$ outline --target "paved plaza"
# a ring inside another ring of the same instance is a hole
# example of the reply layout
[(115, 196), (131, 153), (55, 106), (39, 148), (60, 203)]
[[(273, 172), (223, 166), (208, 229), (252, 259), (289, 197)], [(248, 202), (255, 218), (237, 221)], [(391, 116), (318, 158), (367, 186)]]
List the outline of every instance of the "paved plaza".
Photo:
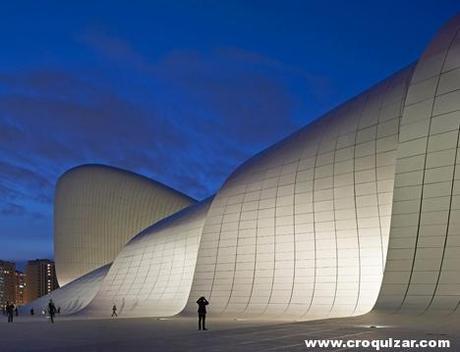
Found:
[(449, 351), (460, 351), (460, 337), (458, 327), (446, 320), (444, 324), (429, 328), (420, 321), (405, 322), (397, 321), (389, 325), (379, 325), (379, 318), (366, 317), (303, 322), (274, 322), (209, 319), (209, 331), (197, 331), (196, 320), (191, 318), (155, 319), (138, 319), (74, 320), (61, 318), (53, 325), (44, 318), (19, 317), (13, 324), (6, 324), (6, 316), (0, 324), (1, 352), (40, 351), (93, 352), (114, 351), (160, 351), (164, 352), (183, 351), (209, 351), (216, 352), (223, 351), (240, 352), (279, 351), (362, 351), (367, 349), (306, 349), (304, 339), (380, 339), (391, 338), (424, 339), (450, 339), (452, 346)]

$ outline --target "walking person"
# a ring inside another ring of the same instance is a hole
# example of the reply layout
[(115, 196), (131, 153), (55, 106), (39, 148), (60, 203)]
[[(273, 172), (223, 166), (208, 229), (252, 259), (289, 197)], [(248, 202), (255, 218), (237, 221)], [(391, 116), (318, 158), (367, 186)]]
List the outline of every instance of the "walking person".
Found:
[(50, 318), (50, 322), (54, 324), (54, 317), (56, 313), (56, 308), (52, 299), (50, 299), (48, 305), (48, 311)]
[(209, 303), (206, 299), (206, 298), (202, 296), (195, 302), (199, 305), (198, 312), (198, 330), (208, 330), (205, 326), (206, 316), (207, 312), (206, 307)]
[(115, 304), (114, 304), (112, 308), (112, 318), (114, 317), (118, 317), (117, 312), (117, 308)]

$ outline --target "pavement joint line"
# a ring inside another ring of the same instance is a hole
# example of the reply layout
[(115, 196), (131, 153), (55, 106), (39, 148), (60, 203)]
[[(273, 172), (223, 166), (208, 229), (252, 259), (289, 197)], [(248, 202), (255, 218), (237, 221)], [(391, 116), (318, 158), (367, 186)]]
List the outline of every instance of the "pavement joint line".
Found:
[(288, 335), (284, 335), (282, 336), (269, 338), (263, 339), (259, 339), (256, 341), (251, 341), (241, 342), (237, 344), (239, 345), (243, 345), (256, 344), (260, 342), (269, 341), (279, 340), (281, 339), (288, 338), (296, 336), (305, 336), (305, 334), (303, 333), (298, 333), (296, 334)]
[[(261, 334), (276, 333), (280, 332), (280, 330), (265, 330), (263, 331), (256, 331), (247, 333), (235, 334), (231, 335), (233, 336), (237, 335), (240, 336), (245, 336)], [(309, 335), (315, 333), (317, 333), (330, 330), (334, 330), (334, 328), (330, 328), (328, 329), (321, 329), (313, 331), (310, 330), (309, 329), (307, 334)]]
[[(303, 327), (302, 329), (298, 328), (293, 328), (275, 329), (265, 329), (264, 331), (276, 332), (291, 331), (308, 331), (312, 332), (317, 331), (323, 331), (333, 329), (337, 329), (337, 327), (326, 327), (326, 329), (324, 329), (325, 327), (318, 328), (314, 329), (307, 327)], [(256, 332), (255, 330), (254, 332)]]
[(279, 346), (271, 348), (265, 349), (262, 351), (271, 351), (276, 350), (289, 348), (297, 346), (305, 346), (305, 344), (303, 343), (297, 343), (299, 344), (294, 344), (283, 346)]
[(280, 337), (276, 337), (267, 339), (259, 339), (256, 341), (243, 342), (239, 344), (245, 344), (256, 343), (260, 341), (267, 341), (285, 338), (287, 337), (298, 336), (311, 336), (314, 334), (323, 332), (328, 331), (332, 331), (335, 329), (333, 328), (329, 328), (331, 329), (326, 329), (314, 331), (315, 332), (305, 333), (305, 332), (288, 335), (284, 335)]

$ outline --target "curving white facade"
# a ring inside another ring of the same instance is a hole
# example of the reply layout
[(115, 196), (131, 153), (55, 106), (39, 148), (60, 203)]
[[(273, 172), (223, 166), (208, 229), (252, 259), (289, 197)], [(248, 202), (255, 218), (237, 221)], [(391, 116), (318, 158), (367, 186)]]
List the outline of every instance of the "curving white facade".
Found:
[(306, 319), (357, 315), (369, 311), (376, 301), (382, 279), (388, 242), (399, 125), (405, 96), (413, 68), (411, 66), (386, 80), (245, 163), (226, 182), (213, 201), (205, 223), (191, 297), (205, 295), (212, 304), (212, 312), (226, 316)]
[(26, 305), (19, 307), (22, 315), (29, 315), (32, 308), (36, 316), (40, 316), (42, 312), (47, 310), (47, 306), (51, 298), (55, 304), (56, 308), (60, 308), (60, 315), (68, 315), (76, 313), (80, 311), (88, 305), (93, 299), (99, 290), (101, 284), (110, 268), (110, 263), (97, 269), (77, 279), (58, 289), (53, 291), (49, 294), (41, 297)]
[(460, 298), (460, 169), (457, 169), (460, 159), (458, 154), (460, 126), (460, 16), (457, 16), (445, 25), (426, 49), (415, 67), (405, 101), (399, 136), (389, 247), (385, 273), (376, 309), (380, 311), (419, 313), (431, 312), (449, 315), (459, 312)]
[[(247, 161), (230, 176), (214, 197), (185, 209), (145, 229), (114, 254), (114, 262), (89, 305), (80, 313), (84, 316), (107, 316), (112, 305), (116, 304), (122, 316), (129, 317), (195, 314), (197, 297), (204, 296), (210, 301), (209, 313), (214, 316), (238, 318), (289, 319), (307, 320), (360, 315), (371, 311), (393, 313), (437, 313), (447, 317), (457, 313), (460, 301), (460, 174), (457, 170), (460, 126), (460, 16), (456, 16), (441, 29), (418, 61), (326, 114), (321, 118)], [(133, 214), (127, 213), (122, 223), (131, 221)], [(139, 207), (137, 197), (132, 197), (133, 207)], [(60, 232), (61, 240), (72, 232)], [(70, 187), (60, 190), (62, 198)], [(76, 179), (74, 192), (78, 192), (79, 184)], [(61, 227), (67, 226), (63, 219)]]
[(106, 316), (111, 311), (106, 309), (116, 303), (120, 315), (127, 317), (146, 316), (171, 316), (180, 313), (183, 309), (187, 301), (192, 283), (203, 226), (211, 200), (209, 199), (181, 211), (174, 215), (167, 218), (144, 230), (126, 245), (115, 260), (95, 298), (84, 313), (97, 316)]
[(188, 206), (194, 202), (191, 198), (168, 187), (145, 177), (128, 171), (102, 165), (82, 165), (66, 172), (59, 179), (56, 186), (54, 210), (54, 242), (56, 269), (57, 278), (61, 286), (101, 266), (112, 262), (125, 244), (140, 231), (151, 224)]

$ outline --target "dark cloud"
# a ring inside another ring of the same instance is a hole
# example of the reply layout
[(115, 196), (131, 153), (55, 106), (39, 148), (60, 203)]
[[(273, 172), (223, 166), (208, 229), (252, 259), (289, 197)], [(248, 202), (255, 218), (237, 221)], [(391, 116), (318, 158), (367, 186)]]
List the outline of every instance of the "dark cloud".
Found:
[(0, 161), (0, 215), (21, 217), (28, 216), (31, 218), (43, 218), (45, 213), (49, 213), (49, 208), (52, 203), (53, 184), (48, 178), (39, 172), (8, 161)]
[[(27, 155), (21, 162), (28, 165), (49, 165), (48, 181), (54, 184), (55, 178), (67, 168), (84, 162), (101, 162), (146, 173), (157, 179), (198, 198), (204, 197), (215, 191), (232, 169), (254, 152), (271, 142), (282, 137), (296, 127), (291, 118), (294, 103), (280, 79), (280, 72), (290, 72), (281, 63), (262, 56), (232, 49), (215, 50), (210, 57), (195, 51), (174, 51), (155, 62), (150, 62), (122, 40), (93, 32), (82, 37), (85, 43), (95, 48), (100, 54), (126, 64), (128, 69), (141, 71), (148, 83), (135, 92), (134, 96), (144, 96), (148, 103), (138, 102), (130, 95), (122, 94), (109, 83), (95, 80), (86, 72), (75, 74), (63, 71), (44, 69), (28, 72), (0, 74), (0, 83), (7, 88), (6, 93), (0, 94), (0, 108), (4, 117), (0, 122), (5, 141), (0, 150), (17, 160)], [(42, 200), (52, 199), (51, 191), (38, 197)], [(150, 91), (152, 82), (159, 84), (164, 88)], [(263, 68), (262, 72), (252, 69), (255, 64)]]
[(0, 207), (0, 213), (1, 215), (12, 216), (21, 216), (25, 214), (26, 213), (26, 209), (22, 206), (17, 204), (12, 203), (8, 203)]
[(34, 197), (32, 198), (39, 203), (50, 204), (53, 202), (53, 199), (50, 193), (50, 192), (45, 193), (41, 192)]
[[(215, 192), (238, 165), (259, 150), (286, 135), (298, 126), (293, 117), (302, 102), (290, 92), (291, 79), (297, 84), (308, 86), (317, 78), (264, 55), (235, 48), (219, 48), (210, 52), (191, 50), (173, 50), (155, 59), (149, 59), (124, 40), (96, 31), (88, 31), (79, 37), (80, 42), (93, 50), (108, 67), (75, 70), (38, 67), (34, 70), (0, 73), (0, 195), (5, 202), (0, 208), (0, 214), (4, 218), (19, 217), (28, 221), (47, 221), (46, 227), (51, 228), (50, 218), (55, 180), (66, 170), (76, 165), (89, 162), (108, 164), (141, 173), (199, 199), (204, 198)], [(52, 230), (36, 231), (37, 239)]]
[[(11, 93), (0, 95), (0, 107), (5, 118), (0, 119), (0, 131), (14, 131), (8, 134), (11, 138), (3, 138), (0, 148), (5, 160), (12, 159), (12, 163), (4, 161), (0, 163), (0, 175), (8, 176), (8, 180), (14, 184), (16, 190), (34, 187), (39, 194), (31, 198), (40, 202), (50, 202), (52, 198), (52, 187), (49, 187), (65, 169), (86, 162), (100, 162), (114, 165), (137, 171), (146, 170), (156, 178), (188, 193), (187, 185), (183, 185), (173, 166), (175, 162), (182, 164), (187, 161), (187, 154), (195, 149), (189, 135), (174, 121), (162, 116), (153, 109), (144, 109), (134, 104), (106, 87), (99, 87), (85, 83), (69, 74), (50, 72), (48, 81), (45, 74), (42, 70), (39, 74), (18, 74), (15, 80), (11, 74), (7, 79), (3, 74), (2, 83), (11, 87)], [(51, 171), (48, 179), (32, 170), (42, 168), (46, 165)], [(30, 166), (30, 170), (13, 164), (19, 161)], [(202, 192), (211, 192), (211, 190), (201, 188)], [(81, 87), (75, 91), (75, 86)]]
[[(39, 72), (40, 80), (34, 78), (35, 74), (31, 72), (29, 80), (20, 74), (15, 81), (11, 77), (2, 81), (10, 84), (14, 93), (0, 95), (0, 107), (5, 115), (14, 117), (15, 122), (22, 128), (16, 128), (17, 136), (6, 141), (2, 146), (3, 152), (12, 153), (20, 151), (32, 151), (37, 157), (46, 159), (52, 163), (62, 163), (72, 161), (83, 162), (87, 159), (111, 160), (115, 157), (125, 160), (136, 160), (138, 154), (153, 152), (163, 154), (165, 149), (185, 148), (187, 141), (174, 123), (158, 115), (155, 111), (142, 109), (106, 87), (98, 87), (84, 82), (69, 74), (65, 75), (50, 72), (48, 81), (44, 72)], [(1, 127), (11, 127), (6, 120), (0, 120)], [(59, 76), (65, 83), (60, 84)], [(81, 87), (76, 92), (75, 86)], [(59, 95), (55, 94), (59, 90)]]
[[(230, 139), (234, 142), (242, 143), (253, 148), (263, 146), (272, 141), (280, 138), (295, 129), (297, 125), (293, 119), (293, 110), (304, 104), (291, 94), (288, 86), (289, 80), (296, 79), (308, 89), (320, 82), (327, 86), (327, 80), (321, 76), (314, 75), (261, 54), (233, 47), (217, 48), (210, 52), (201, 52), (197, 50), (174, 50), (155, 60), (149, 60), (135, 49), (132, 45), (120, 38), (110, 36), (106, 33), (92, 30), (79, 37), (83, 42), (93, 48), (96, 52), (110, 60), (115, 60), (119, 63), (125, 63), (126, 67), (137, 69), (154, 80), (159, 80), (177, 94), (182, 94), (182, 99), (200, 113), (198, 118), (201, 124), (192, 126), (200, 133), (207, 136), (218, 133), (220, 137)], [(317, 91), (311, 88), (311, 92)]]
[(6, 118), (2, 122), (0, 119), (0, 141), (2, 141), (2, 143), (11, 143), (15, 141), (20, 139), (22, 135), (22, 131), (16, 126), (12, 125)]
[(210, 57), (197, 52), (183, 51), (178, 51), (172, 53), (159, 62), (157, 72), (162, 79), (173, 84), (179, 89), (190, 99), (192, 105), (200, 106), (203, 113), (207, 118), (203, 133), (213, 134), (217, 132), (224, 138), (231, 139), (235, 144), (241, 143), (252, 148), (263, 146), (272, 141), (280, 138), (294, 129), (296, 125), (292, 118), (294, 109), (298, 103), (291, 95), (278, 71), (263, 66), (260, 70), (255, 70), (252, 64), (243, 64), (239, 61), (235, 61), (217, 52), (212, 53)]
[(5, 200), (16, 199), (18, 196), (18, 192), (7, 186), (0, 183), (0, 198)]
[(102, 28), (90, 28), (77, 36), (77, 40), (95, 49), (100, 54), (114, 62), (128, 62), (136, 68), (149, 70), (149, 65), (145, 57), (136, 51), (131, 44), (124, 40), (108, 34)]
[(51, 188), (51, 182), (46, 178), (38, 172), (18, 165), (15, 165), (9, 162), (0, 161), (0, 178), (4, 181), (8, 181), (12, 183), (16, 182), (20, 182), (28, 187), (40, 189), (47, 188)]
[(15, 120), (26, 128), (34, 127), (34, 132), (46, 130), (49, 134), (53, 134), (51, 127), (57, 132), (65, 132), (67, 136), (82, 138), (86, 142), (94, 143), (91, 148), (101, 144), (97, 140), (126, 140), (130, 141), (135, 135), (139, 142), (166, 135), (165, 142), (170, 141), (174, 131), (168, 123), (155, 115), (155, 111), (146, 111), (127, 100), (108, 87), (100, 87), (70, 74), (40, 71), (17, 75), (16, 80), (11, 77), (5, 81), (12, 89), (12, 93), (0, 97), (0, 106), (6, 115), (14, 116)]

